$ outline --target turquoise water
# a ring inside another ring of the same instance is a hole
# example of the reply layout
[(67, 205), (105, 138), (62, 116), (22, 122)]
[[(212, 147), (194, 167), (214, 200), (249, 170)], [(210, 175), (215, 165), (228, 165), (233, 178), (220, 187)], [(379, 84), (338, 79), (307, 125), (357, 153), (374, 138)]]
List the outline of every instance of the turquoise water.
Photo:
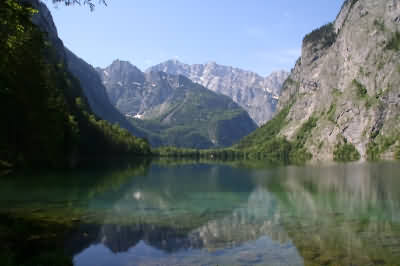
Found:
[[(135, 265), (400, 265), (400, 164), (395, 162), (381, 163), (341, 164), (322, 166), (248, 167), (240, 163), (178, 163), (145, 162), (123, 164), (117, 167), (103, 167), (65, 173), (20, 174), (3, 177), (0, 181), (0, 212), (14, 228), (23, 228), (2, 233), (0, 224), (0, 243), (13, 253), (14, 262), (25, 261), (42, 253), (63, 253), (69, 262), (76, 266), (97, 265), (120, 266)], [(13, 234), (25, 238), (25, 243), (14, 241)], [(29, 256), (24, 255), (30, 249)]]

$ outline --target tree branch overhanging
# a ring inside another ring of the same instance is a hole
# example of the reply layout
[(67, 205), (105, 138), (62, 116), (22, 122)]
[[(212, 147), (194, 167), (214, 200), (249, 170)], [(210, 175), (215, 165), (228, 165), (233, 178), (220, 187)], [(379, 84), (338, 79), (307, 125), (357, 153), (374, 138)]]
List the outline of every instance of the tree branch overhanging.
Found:
[[(95, 7), (95, 0), (53, 0), (51, 1), (55, 4), (60, 3), (67, 5), (65, 6), (75, 5), (73, 4), (83, 5), (88, 5), (91, 11), (93, 11)], [(106, 0), (98, 0), (98, 3), (101, 4), (107, 5)]]

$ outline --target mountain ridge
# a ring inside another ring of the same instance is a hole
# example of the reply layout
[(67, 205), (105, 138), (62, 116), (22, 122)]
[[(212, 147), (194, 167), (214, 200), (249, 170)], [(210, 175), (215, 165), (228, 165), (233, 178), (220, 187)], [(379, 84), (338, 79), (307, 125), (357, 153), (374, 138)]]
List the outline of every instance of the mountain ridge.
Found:
[(227, 96), (218, 94), (194, 82), (182, 75), (174, 75), (159, 71), (155, 71), (144, 73), (127, 61), (115, 60), (111, 65), (103, 69), (96, 68), (106, 88), (112, 104), (125, 114), (136, 127), (147, 133), (147, 137), (153, 146), (170, 145), (187, 148), (206, 148), (228, 146), (232, 144), (255, 129), (256, 125), (244, 110)]
[(195, 64), (191, 65), (183, 63), (175, 59), (172, 59), (151, 67), (146, 70), (146, 72), (157, 71), (161, 71), (176, 75), (184, 75), (196, 83), (200, 84), (213, 91), (228, 96), (248, 112), (251, 118), (260, 126), (273, 117), (279, 97), (282, 85), (289, 73), (284, 71), (273, 72), (268, 77), (263, 77), (254, 72), (230, 66), (220, 65), (212, 61), (205, 64)]

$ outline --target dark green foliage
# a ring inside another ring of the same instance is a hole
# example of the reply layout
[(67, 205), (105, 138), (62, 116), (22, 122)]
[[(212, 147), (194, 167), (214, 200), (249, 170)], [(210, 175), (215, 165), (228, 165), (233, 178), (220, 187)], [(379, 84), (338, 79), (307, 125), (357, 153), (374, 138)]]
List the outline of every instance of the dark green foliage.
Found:
[(303, 148), (305, 143), (310, 136), (311, 134), (312, 129), (316, 127), (318, 119), (317, 117), (312, 116), (304, 123), (298, 131), (296, 137), (294, 144), (295, 144), (296, 149), (301, 149)]
[(400, 32), (396, 31), (392, 36), (391, 38), (387, 44), (385, 48), (389, 50), (400, 51)]
[(312, 158), (312, 154), (308, 152), (308, 151), (305, 146), (306, 141), (311, 137), (312, 130), (317, 126), (317, 124), (318, 118), (314, 116), (311, 116), (301, 127), (297, 132), (295, 140), (291, 143), (292, 147), (290, 154), (290, 161), (293, 162), (304, 162), (309, 160)]
[(286, 123), (286, 118), (290, 109), (290, 105), (284, 109), (271, 120), (263, 126), (245, 138), (236, 145), (231, 148), (226, 149), (206, 150), (201, 151), (189, 149), (165, 148), (158, 149), (155, 153), (162, 156), (183, 157), (196, 157), (213, 159), (236, 158), (257, 159), (277, 163), (287, 163), (291, 162), (291, 153), (294, 149), (295, 145), (282, 137), (276, 137)]
[[(174, 146), (184, 148), (204, 149), (216, 147), (226, 147), (231, 145), (242, 137), (246, 135), (256, 128), (256, 126), (245, 111), (237, 106), (230, 107), (228, 102), (225, 97), (218, 96), (213, 93), (193, 92), (193, 97), (176, 106), (170, 108), (171, 110), (164, 113), (162, 115), (149, 120), (130, 119), (132, 124), (146, 135), (153, 147), (168, 146)], [(170, 113), (173, 113), (170, 118), (166, 119)]]
[(271, 120), (262, 127), (243, 139), (240, 143), (233, 147), (244, 152), (250, 157), (253, 158), (263, 159), (274, 162), (295, 163), (300, 163), (311, 159), (312, 155), (307, 150), (304, 146), (307, 140), (311, 135), (311, 131), (316, 125), (318, 118), (312, 116), (304, 123), (298, 131), (294, 140), (290, 142), (283, 137), (277, 137), (281, 130), (287, 123), (286, 118), (289, 112), (291, 105), (289, 105), (279, 113)]
[[(5, 266), (40, 266), (44, 265), (61, 266), (73, 266), (72, 256), (69, 256), (64, 253), (64, 245), (66, 234), (70, 228), (56, 224), (52, 224), (45, 222), (40, 223), (32, 219), (16, 218), (1, 214), (2, 222), (0, 226), (0, 238), (2, 245), (0, 252), (0, 265)], [(40, 232), (47, 232), (40, 237), (36, 237)]]
[(379, 95), (375, 95), (375, 97), (369, 97), (367, 88), (360, 82), (358, 80), (354, 79), (353, 78), (352, 84), (355, 88), (356, 92), (356, 95), (360, 98), (365, 100), (365, 106), (367, 109), (374, 105), (374, 104), (378, 103)]
[[(95, 1), (91, 0), (52, 0), (53, 3), (61, 3), (66, 5), (67, 6), (73, 5), (75, 4), (82, 5), (80, 4), (88, 5), (92, 11), (94, 10), (95, 6)], [(104, 0), (98, 0), (98, 2), (103, 4), (106, 5), (106, 1)]]
[(332, 93), (334, 96), (338, 96), (342, 95), (342, 93), (339, 89), (335, 88), (332, 89)]
[(31, 23), (32, 9), (23, 7), (13, 0), (0, 2), (0, 49), (2, 53), (0, 60), (0, 111), (3, 115), (3, 121), (0, 131), (0, 160), (14, 166), (62, 167), (77, 163), (81, 158), (108, 152), (144, 154), (149, 152), (149, 147), (146, 142), (130, 136), (127, 132), (98, 119), (92, 115), (78, 81), (65, 69), (65, 63), (58, 53), (54, 50), (36, 26)]
[(367, 154), (368, 160), (375, 161), (373, 160), (378, 160), (380, 159), (380, 155), (381, 153), (379, 145), (375, 142), (370, 142), (367, 147)]
[(292, 150), (292, 144), (283, 137), (274, 137), (264, 143), (257, 148), (253, 147), (253, 150), (250, 150), (250, 157), (253, 158), (267, 160), (273, 162), (279, 162), (290, 163), (290, 154)]
[(321, 48), (325, 48), (329, 47), (336, 41), (337, 35), (335, 31), (333, 23), (328, 23), (306, 35), (303, 40), (303, 42), (308, 43), (313, 43), (313, 45), (321, 44)]
[(379, 160), (381, 155), (381, 154), (385, 152), (399, 140), (399, 138), (397, 135), (391, 136), (382, 136), (376, 137), (379, 135), (379, 131), (372, 133), (375, 135), (371, 135), (371, 141), (368, 145), (367, 148), (367, 152), (368, 160)]
[(356, 89), (356, 92), (359, 97), (361, 97), (361, 98), (366, 96), (367, 95), (367, 91), (366, 87), (357, 80), (355, 79), (353, 79), (352, 84)]
[(203, 150), (195, 149), (189, 149), (173, 147), (161, 147), (154, 150), (153, 151), (155, 155), (162, 157), (185, 158), (201, 159), (222, 160), (226, 160), (245, 159), (248, 155), (245, 153), (231, 148), (219, 149), (201, 149)]
[(343, 162), (357, 161), (360, 159), (360, 155), (358, 151), (353, 144), (349, 143), (344, 139), (344, 141), (337, 144), (333, 153), (335, 162), (336, 161)]
[(334, 123), (336, 123), (336, 103), (332, 103), (327, 113), (328, 119), (330, 121)]
[(324, 144), (324, 143), (325, 142), (321, 141), (318, 146), (318, 149), (321, 150)]
[(365, 106), (367, 109), (378, 103), (379, 101), (378, 102), (379, 97), (375, 96), (376, 97), (369, 97), (366, 99)]
[(291, 105), (289, 105), (279, 112), (274, 118), (269, 121), (264, 125), (252, 133), (248, 136), (242, 139), (236, 146), (239, 149), (246, 149), (250, 147), (255, 147), (263, 143), (267, 142), (277, 136), (280, 131), (287, 123), (286, 118), (290, 110)]
[(375, 25), (379, 31), (384, 32), (385, 30), (385, 25), (383, 19), (382, 21), (377, 19), (375, 19), (373, 23), (374, 23), (374, 27)]
[(58, 161), (63, 159), (62, 154), (64, 150), (74, 146), (68, 142), (64, 147), (60, 144), (65, 137), (74, 135), (73, 130), (68, 131), (68, 117), (65, 113), (66, 105), (60, 93), (55, 80), (50, 80), (48, 75), (64, 76), (60, 68), (48, 66), (43, 59), (44, 54), (43, 39), (40, 32), (30, 23), (30, 16), (32, 12), (13, 1), (0, 2), (1, 18), (0, 44), (2, 55), (0, 59), (0, 113), (7, 114), (2, 122), (0, 150), (1, 158), (13, 164), (28, 160)]

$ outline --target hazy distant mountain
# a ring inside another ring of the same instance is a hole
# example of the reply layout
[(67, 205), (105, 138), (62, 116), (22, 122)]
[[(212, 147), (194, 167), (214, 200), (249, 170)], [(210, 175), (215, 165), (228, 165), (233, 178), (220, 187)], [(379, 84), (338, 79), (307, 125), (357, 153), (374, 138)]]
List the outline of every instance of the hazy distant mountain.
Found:
[(144, 73), (128, 62), (116, 60), (108, 67), (104, 69), (97, 69), (109, 96), (111, 103), (127, 116), (131, 118), (133, 124), (147, 133), (147, 137), (153, 145), (172, 145), (181, 147), (204, 148), (227, 146), (232, 144), (256, 129), (256, 125), (249, 116), (246, 111), (228, 97), (213, 92), (181, 75), (173, 75), (162, 72), (152, 72)]
[(289, 72), (281, 71), (275, 72), (267, 77), (263, 77), (253, 72), (242, 70), (242, 69), (219, 65), (214, 62), (203, 64), (198, 64), (192, 65), (184, 64), (176, 60), (170, 60), (147, 69), (147, 72), (154, 71), (161, 71), (175, 75), (184, 75), (193, 81), (202, 85), (213, 91), (226, 95), (232, 99), (245, 109), (253, 120), (259, 125), (263, 124), (271, 118), (275, 111), (280, 94), (282, 85), (288, 76)]

